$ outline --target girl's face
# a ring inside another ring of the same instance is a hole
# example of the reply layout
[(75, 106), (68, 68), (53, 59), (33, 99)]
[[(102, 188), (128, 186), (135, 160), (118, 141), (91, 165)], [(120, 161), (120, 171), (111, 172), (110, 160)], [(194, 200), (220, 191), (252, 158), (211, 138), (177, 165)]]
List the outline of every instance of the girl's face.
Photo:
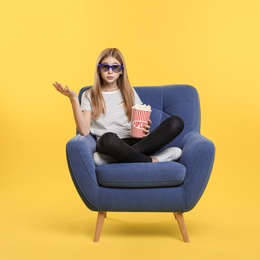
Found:
[[(115, 72), (111, 69), (113, 68), (109, 68), (109, 70), (105, 71), (101, 70), (103, 69), (101, 68), (99, 69), (101, 77), (104, 81), (105, 85), (106, 84), (112, 85), (117, 84), (117, 80), (120, 76), (121, 75), (123, 70), (122, 71), (122, 68), (120, 72)], [(104, 58), (100, 63), (101, 64), (110, 65), (122, 65), (118, 60), (113, 57), (106, 57), (108, 58)]]

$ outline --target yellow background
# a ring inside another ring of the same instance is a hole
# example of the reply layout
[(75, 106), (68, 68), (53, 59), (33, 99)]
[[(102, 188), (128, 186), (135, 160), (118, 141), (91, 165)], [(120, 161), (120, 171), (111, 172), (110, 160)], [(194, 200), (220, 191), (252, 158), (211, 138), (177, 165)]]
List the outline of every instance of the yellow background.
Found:
[[(160, 1), (150, 0), (112, 1), (76, 0), (12, 1), (0, 0), (0, 116), (1, 120), (0, 137), (0, 259), (88, 259), (106, 259), (148, 259), (171, 258), (190, 259), (195, 257), (202, 259), (260, 259), (259, 241), (259, 212), (259, 157), (260, 107), (259, 102), (260, 88), (260, 38), (259, 34), (260, 16), (260, 1), (256, 0), (164, 0)], [(93, 84), (94, 68), (97, 56), (106, 47), (116, 47), (121, 50), (127, 63), (131, 85), (161, 85), (175, 83), (186, 83), (195, 86), (200, 94), (202, 113), (202, 134), (211, 139), (217, 147), (216, 159), (211, 179), (204, 195), (194, 210), (185, 214), (187, 226), (191, 241), (188, 245), (182, 242), (178, 228), (171, 214), (159, 213), (110, 213), (105, 223), (99, 245), (92, 242), (96, 216), (83, 205), (71, 181), (65, 160), (65, 143), (76, 134), (69, 101), (54, 90), (52, 82), (58, 80), (77, 91), (83, 86)]]

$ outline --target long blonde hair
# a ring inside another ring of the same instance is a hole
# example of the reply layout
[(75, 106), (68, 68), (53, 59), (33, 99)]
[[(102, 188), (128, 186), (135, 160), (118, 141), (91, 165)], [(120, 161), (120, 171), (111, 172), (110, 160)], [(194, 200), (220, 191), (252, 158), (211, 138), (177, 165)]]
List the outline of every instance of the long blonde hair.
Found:
[(94, 83), (93, 87), (90, 90), (90, 95), (92, 106), (92, 114), (91, 112), (92, 119), (97, 119), (101, 114), (105, 113), (106, 108), (101, 89), (102, 84), (103, 80), (101, 77), (99, 67), (98, 69), (98, 64), (102, 63), (102, 60), (108, 57), (112, 57), (118, 60), (123, 67), (122, 73), (117, 81), (118, 86), (121, 91), (123, 98), (125, 112), (130, 122), (131, 117), (131, 109), (134, 104), (134, 93), (133, 89), (130, 84), (127, 73), (125, 61), (122, 54), (118, 49), (114, 48), (109, 48), (102, 51), (97, 59)]

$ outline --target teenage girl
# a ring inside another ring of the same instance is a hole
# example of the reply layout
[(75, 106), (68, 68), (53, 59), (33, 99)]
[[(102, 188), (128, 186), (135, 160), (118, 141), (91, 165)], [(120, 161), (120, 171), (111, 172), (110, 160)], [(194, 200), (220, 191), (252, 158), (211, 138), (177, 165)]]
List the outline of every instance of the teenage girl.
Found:
[(96, 69), (93, 87), (83, 93), (81, 104), (79, 103), (77, 93), (56, 81), (53, 85), (57, 91), (68, 97), (71, 103), (76, 126), (80, 134), (86, 136), (90, 134), (94, 135), (97, 139), (96, 150), (94, 154), (94, 161), (96, 165), (100, 165), (113, 162), (121, 163), (128, 162), (161, 162), (177, 160), (181, 156), (182, 152), (180, 148), (174, 147), (167, 148), (163, 152), (157, 153), (161, 149), (179, 135), (182, 131), (184, 127), (183, 120), (177, 116), (172, 116), (167, 119), (153, 131), (149, 133), (151, 123), (150, 119), (144, 129), (145, 135), (143, 138), (134, 138), (130, 136), (130, 128), (131, 110), (132, 106), (142, 103), (138, 95), (129, 83), (126, 66), (123, 56), (119, 50), (115, 48), (108, 48), (101, 52), (97, 60)]

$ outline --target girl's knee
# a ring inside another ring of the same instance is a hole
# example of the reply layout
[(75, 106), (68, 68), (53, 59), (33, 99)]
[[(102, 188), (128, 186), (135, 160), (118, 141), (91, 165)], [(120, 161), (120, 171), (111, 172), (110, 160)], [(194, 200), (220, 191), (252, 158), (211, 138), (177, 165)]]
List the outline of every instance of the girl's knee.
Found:
[(108, 148), (110, 148), (116, 143), (119, 138), (116, 134), (109, 132), (104, 134), (99, 138), (99, 139), (97, 143), (96, 150), (99, 152), (106, 154)]
[(180, 134), (183, 131), (184, 127), (184, 121), (178, 116), (172, 116), (168, 118), (169, 127), (173, 128), (171, 129), (175, 131), (177, 130)]
[(180, 117), (176, 116), (175, 115), (176, 119), (176, 120), (180, 130), (181, 132), (184, 128), (184, 122)]

